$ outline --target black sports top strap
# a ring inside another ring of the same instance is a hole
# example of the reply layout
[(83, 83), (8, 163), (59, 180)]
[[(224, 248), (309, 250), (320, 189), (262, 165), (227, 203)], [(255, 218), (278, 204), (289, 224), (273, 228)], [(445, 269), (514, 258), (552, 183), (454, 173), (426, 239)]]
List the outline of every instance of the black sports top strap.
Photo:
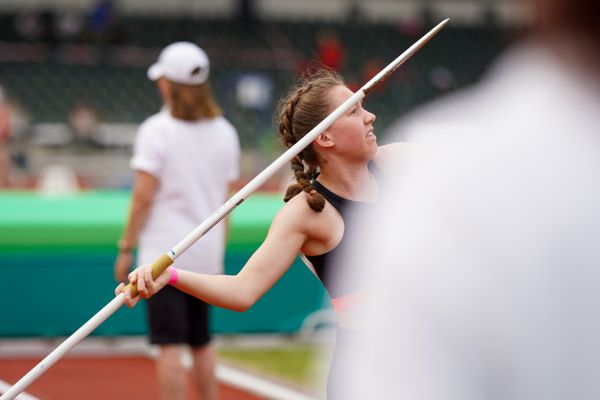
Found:
[[(369, 203), (353, 201), (340, 196), (330, 190), (315, 179), (311, 182), (315, 188), (340, 214), (345, 224), (345, 229), (344, 234), (340, 242), (335, 248), (328, 252), (320, 255), (306, 257), (312, 264), (318, 277), (322, 281), (330, 296), (334, 298), (346, 295), (350, 292), (349, 288), (341, 288), (331, 282), (331, 276), (344, 271), (337, 271), (338, 268), (343, 268), (343, 266), (338, 266), (336, 271), (330, 271), (331, 267), (331, 259), (337, 257), (337, 253), (342, 253), (347, 245), (349, 233), (353, 227), (347, 225), (348, 215), (351, 210), (355, 210), (373, 207), (376, 203)], [(369, 163), (369, 168), (377, 180), (380, 175), (379, 171), (373, 163)]]

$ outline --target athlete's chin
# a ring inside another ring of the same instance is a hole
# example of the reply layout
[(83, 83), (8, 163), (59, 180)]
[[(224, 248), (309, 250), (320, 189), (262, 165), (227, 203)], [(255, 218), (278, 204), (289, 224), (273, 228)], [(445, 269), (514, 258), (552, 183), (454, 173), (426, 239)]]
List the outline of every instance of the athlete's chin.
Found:
[(374, 136), (368, 136), (367, 139), (367, 143), (368, 145), (376, 150), (378, 146), (377, 143), (377, 137), (373, 135)]
[(370, 144), (369, 149), (369, 159), (373, 159), (373, 158), (377, 152), (378, 148), (376, 141), (374, 141), (374, 142)]

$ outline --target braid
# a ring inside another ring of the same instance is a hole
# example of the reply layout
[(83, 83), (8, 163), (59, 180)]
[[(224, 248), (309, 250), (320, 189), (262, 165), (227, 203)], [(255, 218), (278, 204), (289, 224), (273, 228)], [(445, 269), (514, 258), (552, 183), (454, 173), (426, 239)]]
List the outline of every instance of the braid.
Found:
[(295, 156), (291, 162), (292, 169), (297, 183), (291, 185), (287, 188), (286, 193), (284, 197), (284, 201), (287, 202), (292, 198), (301, 192), (308, 185), (306, 182), (308, 177), (304, 171), (304, 166), (302, 161), (299, 156)]
[[(343, 85), (341, 78), (335, 73), (331, 71), (321, 71), (308, 79), (288, 96), (288, 98), (279, 104), (279, 133), (283, 143), (286, 147), (290, 148), (320, 122), (326, 116), (328, 105), (325, 95), (328, 89), (337, 85)], [(286, 202), (304, 190), (308, 195), (308, 205), (316, 212), (321, 212), (325, 205), (325, 199), (313, 186), (311, 180), (317, 170), (319, 160), (318, 155), (311, 144), (291, 160), (291, 165), (296, 182), (288, 188), (284, 198)]]
[(291, 164), (297, 183), (290, 185), (287, 189), (284, 197), (284, 201), (287, 202), (298, 194), (303, 191), (309, 195), (308, 202), (309, 205), (315, 212), (321, 212), (325, 205), (325, 198), (318, 192), (317, 192), (310, 179), (309, 175), (313, 172), (309, 167), (309, 174), (305, 171), (303, 162), (299, 156), (295, 156), (292, 160)]
[(293, 122), (295, 110), (303, 94), (309, 91), (313, 85), (309, 83), (298, 89), (283, 106), (284, 108), (280, 121), (279, 130), (285, 146), (289, 148), (294, 145), (297, 141), (293, 131)]

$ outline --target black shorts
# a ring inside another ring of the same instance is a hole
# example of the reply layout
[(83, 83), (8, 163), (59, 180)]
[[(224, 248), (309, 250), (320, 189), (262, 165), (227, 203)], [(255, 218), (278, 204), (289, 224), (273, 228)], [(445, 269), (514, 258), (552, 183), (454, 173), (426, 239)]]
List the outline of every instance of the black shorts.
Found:
[(199, 347), (208, 344), (211, 339), (209, 323), (209, 308), (208, 304), (171, 286), (166, 286), (155, 295), (147, 300), (147, 305), (149, 324), (149, 338), (151, 344), (187, 344), (194, 347)]

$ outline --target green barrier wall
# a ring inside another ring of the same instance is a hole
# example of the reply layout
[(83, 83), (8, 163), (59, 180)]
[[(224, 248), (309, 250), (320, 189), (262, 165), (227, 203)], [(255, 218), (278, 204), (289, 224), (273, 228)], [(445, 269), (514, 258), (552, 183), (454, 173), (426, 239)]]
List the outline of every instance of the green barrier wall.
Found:
[[(112, 267), (116, 254), (115, 244), (122, 231), (129, 200), (129, 192), (121, 191), (88, 192), (72, 196), (52, 198), (30, 193), (0, 192), (0, 337), (68, 336), (111, 300), (115, 284), (112, 277)], [(287, 273), (260, 301), (244, 314), (213, 307), (212, 319), (214, 333), (294, 332), (299, 329), (305, 317), (326, 305), (325, 293), (317, 279), (298, 259)], [(231, 216), (231, 227), (226, 257), (226, 273), (235, 274), (264, 238), (271, 220), (283, 203), (279, 195), (255, 194), (236, 209)], [(121, 308), (95, 331), (93, 335), (137, 335), (145, 333), (145, 304), (141, 303), (134, 309)]]

